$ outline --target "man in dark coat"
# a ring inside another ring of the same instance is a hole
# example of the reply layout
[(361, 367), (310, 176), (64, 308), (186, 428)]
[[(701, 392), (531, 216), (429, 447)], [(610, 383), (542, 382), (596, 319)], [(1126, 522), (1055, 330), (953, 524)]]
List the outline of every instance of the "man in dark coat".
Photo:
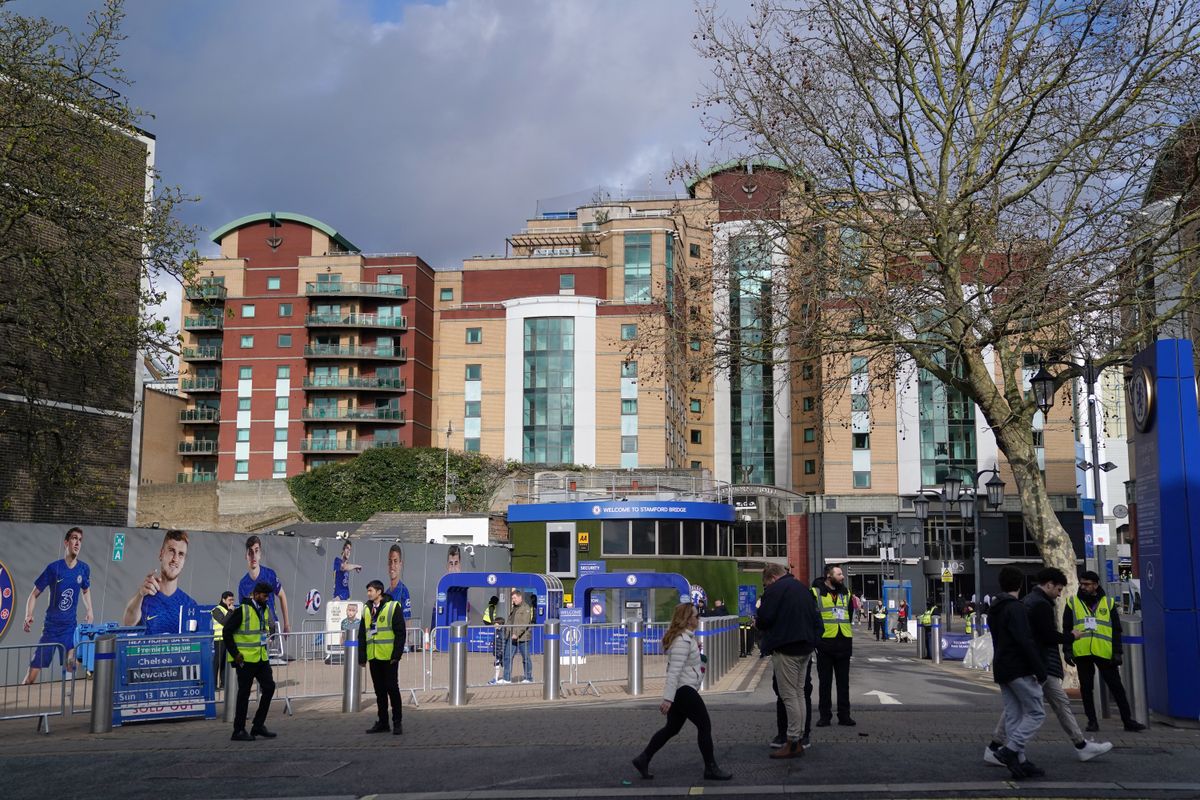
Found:
[(1007, 739), (1005, 745), (996, 751), (996, 756), (1018, 780), (1045, 774), (1024, 757), (1026, 746), (1040, 728), (1045, 718), (1042, 687), (1048, 677), (1041, 650), (1033, 638), (1027, 607), (1017, 600), (1025, 578), (1018, 569), (1007, 565), (1000, 571), (999, 580), (1001, 593), (992, 607), (989, 620), (994, 652), (993, 659), (994, 681), (1000, 685), (1004, 708)]
[(755, 625), (764, 633), (760, 648), (764, 655), (770, 655), (780, 696), (787, 710), (787, 745), (770, 754), (772, 758), (790, 758), (802, 755), (804, 751), (801, 741), (806, 721), (803, 693), (804, 676), (822, 629), (821, 617), (811, 591), (787, 572), (781, 564), (770, 563), (763, 570), (764, 592)]

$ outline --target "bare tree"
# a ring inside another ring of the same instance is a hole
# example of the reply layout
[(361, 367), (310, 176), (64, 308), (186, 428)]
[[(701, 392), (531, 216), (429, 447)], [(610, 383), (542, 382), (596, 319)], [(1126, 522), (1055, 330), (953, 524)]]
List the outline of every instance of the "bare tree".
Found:
[[(1052, 509), (1036, 456), (1033, 428), (1036, 406), (1021, 377), (1024, 355), (1094, 356), (1097, 369), (1120, 363), (1195, 301), (1195, 240), (1178, 235), (1195, 221), (1194, 193), (1189, 183), (1168, 213), (1149, 218), (1141, 212), (1161, 145), (1199, 109), (1200, 9), (1194, 0), (961, 0), (957, 3), (926, 0), (765, 0), (748, 21), (730, 21), (713, 8), (703, 8), (696, 45), (711, 64), (714, 77), (701, 103), (712, 139), (744, 159), (766, 161), (791, 176), (775, 214), (758, 216), (749, 235), (774, 250), (776, 264), (754, 337), (742, 337), (741, 321), (717, 310), (686, 335), (704, 338), (715, 369), (749, 361), (825, 364), (827, 389), (838, 391), (850, 353), (870, 357), (872, 387), (885, 392), (899, 371), (922, 369), (978, 405), (1013, 470), (1025, 519), (1048, 563), (1075, 575), (1075, 553)], [(717, 252), (706, 276), (714, 293), (726, 292), (755, 260)], [(1060, 386), (1079, 377), (1080, 370), (1063, 367), (1056, 375)]]

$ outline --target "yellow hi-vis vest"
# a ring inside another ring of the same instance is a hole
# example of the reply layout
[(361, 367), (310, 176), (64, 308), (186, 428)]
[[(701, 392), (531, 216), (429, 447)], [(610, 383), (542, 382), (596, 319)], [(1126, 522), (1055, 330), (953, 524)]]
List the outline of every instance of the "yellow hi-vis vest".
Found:
[[(216, 613), (211, 613), (213, 624), (213, 637), (215, 641), (220, 641), (223, 637), (223, 625), (217, 618)], [(226, 616), (231, 612), (226, 611)], [(221, 608), (225, 608), (222, 605)]]
[[(936, 605), (922, 614), (919, 619), (921, 625), (928, 627), (932, 625), (932, 618), (936, 610)], [(968, 632), (970, 630), (968, 626)]]
[(482, 621), (486, 624), (494, 624), (498, 622), (497, 615), (498, 610), (496, 605), (488, 605), (485, 609), (482, 615)]
[[(268, 660), (267, 647), (267, 639), (270, 632), (270, 607), (264, 607), (261, 619), (252, 605), (243, 603), (241, 607), (241, 623), (234, 633), (233, 639), (245, 663), (255, 663)], [(228, 657), (229, 662), (234, 660), (232, 653)]]
[[(1112, 618), (1113, 600), (1106, 596), (1101, 597), (1094, 614), (1089, 610), (1077, 596), (1073, 596), (1067, 601), (1074, 617), (1073, 631), (1080, 631), (1084, 635), (1073, 642), (1072, 651), (1074, 656), (1094, 656), (1110, 660), (1113, 656), (1113, 635)], [(1090, 627), (1087, 620), (1095, 620)]]
[(815, 586), (812, 590), (819, 603), (824, 624), (823, 638), (835, 638), (840, 631), (846, 637), (853, 637), (849, 607), (849, 595), (833, 595), (821, 593)]
[(382, 604), (376, 618), (372, 619), (372, 610), (369, 604), (365, 608), (363, 617), (366, 628), (366, 636), (367, 660), (389, 661), (392, 657), (395, 643), (395, 635), (392, 629), (393, 617), (398, 608), (398, 602), (393, 600)]

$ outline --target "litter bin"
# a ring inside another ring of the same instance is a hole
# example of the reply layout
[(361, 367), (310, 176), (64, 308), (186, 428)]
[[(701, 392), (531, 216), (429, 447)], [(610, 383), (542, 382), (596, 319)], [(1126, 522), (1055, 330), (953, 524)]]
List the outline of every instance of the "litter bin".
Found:
[(1122, 631), (1123, 659), (1119, 669), (1122, 683), (1126, 690), (1133, 718), (1144, 725), (1149, 723), (1149, 714), (1145, 675), (1143, 626), (1141, 615), (1132, 615), (1121, 619)]

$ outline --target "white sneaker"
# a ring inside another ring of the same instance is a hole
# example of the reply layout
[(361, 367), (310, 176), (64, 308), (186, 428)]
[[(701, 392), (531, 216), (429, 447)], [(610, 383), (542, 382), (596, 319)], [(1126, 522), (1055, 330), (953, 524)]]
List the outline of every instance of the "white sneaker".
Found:
[(1083, 748), (1076, 748), (1077, 757), (1081, 762), (1085, 762), (1110, 751), (1113, 746), (1111, 742), (1098, 742), (1087, 739)]
[(508, 680), (506, 680), (502, 678), (495, 681), (495, 684), (500, 685), (506, 685), (512, 683)]
[(525, 679), (522, 681), (520, 681), (524, 684), (531, 684), (534, 682), (530, 679)]
[(996, 751), (989, 746), (985, 746), (983, 759), (986, 764), (1004, 767), (1004, 763), (1000, 761), (996, 754)]

